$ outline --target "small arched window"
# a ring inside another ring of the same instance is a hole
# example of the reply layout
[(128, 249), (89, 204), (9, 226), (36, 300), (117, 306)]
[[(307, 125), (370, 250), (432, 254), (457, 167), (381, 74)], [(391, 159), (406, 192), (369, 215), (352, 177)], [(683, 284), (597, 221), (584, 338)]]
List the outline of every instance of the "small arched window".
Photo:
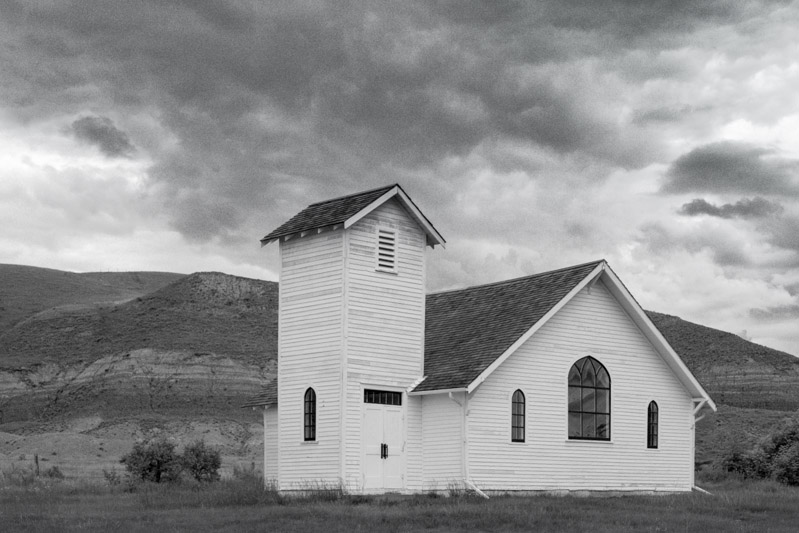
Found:
[(655, 401), (651, 401), (648, 406), (647, 425), (647, 448), (655, 449), (658, 448), (658, 423), (659, 409), (657, 404)]
[(511, 423), (512, 433), (512, 442), (525, 442), (525, 398), (524, 393), (520, 390), (516, 390), (512, 396), (512, 419)]
[(316, 395), (313, 388), (308, 388), (305, 393), (304, 398), (304, 441), (316, 441)]
[(579, 360), (571, 367), (568, 378), (568, 439), (610, 440), (610, 390), (611, 382), (608, 372), (600, 362), (592, 357), (588, 356)]

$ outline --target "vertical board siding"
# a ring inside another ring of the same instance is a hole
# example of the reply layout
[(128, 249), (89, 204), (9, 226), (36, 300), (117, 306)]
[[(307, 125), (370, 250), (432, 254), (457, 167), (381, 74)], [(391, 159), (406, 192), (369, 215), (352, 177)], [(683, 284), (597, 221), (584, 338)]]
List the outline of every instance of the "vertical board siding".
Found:
[[(421, 396), (423, 429), (422, 441), (423, 449), (423, 480), (424, 490), (437, 491), (447, 490), (451, 485), (460, 487), (464, 478), (463, 465), (463, 408), (445, 394)], [(463, 394), (453, 395), (463, 405)]]
[[(423, 353), (425, 293), (424, 280), (426, 238), (423, 231), (396, 200), (389, 200), (348, 229), (346, 269), (346, 394), (344, 478), (349, 489), (357, 490), (363, 483), (362, 458), (363, 388), (385, 388), (404, 390), (421, 377)], [(420, 401), (403, 396), (405, 436), (405, 484), (421, 483), (419, 456), (421, 443), (420, 422)], [(377, 271), (377, 227), (391, 228), (397, 231), (396, 272)]]
[[(510, 490), (690, 490), (693, 483), (693, 418), (691, 397), (601, 282), (577, 295), (510, 357), (471, 394), (467, 419), (469, 475), (481, 489)], [(567, 416), (567, 375), (573, 363), (589, 354), (604, 364), (611, 377), (611, 442), (569, 440)], [(520, 388), (526, 396), (526, 438), (524, 443), (511, 442), (511, 395)], [(659, 405), (659, 449), (646, 449), (647, 405), (653, 400)]]
[[(280, 489), (289, 490), (321, 485), (338, 485), (340, 477), (340, 460), (341, 358), (343, 271), (344, 264), (343, 231), (335, 231), (281, 242), (281, 266), (278, 351), (278, 403), (280, 407), (275, 417), (280, 429), (277, 436), (278, 480)], [(303, 425), (304, 393), (308, 387), (313, 387), (317, 397), (316, 442), (304, 442)]]

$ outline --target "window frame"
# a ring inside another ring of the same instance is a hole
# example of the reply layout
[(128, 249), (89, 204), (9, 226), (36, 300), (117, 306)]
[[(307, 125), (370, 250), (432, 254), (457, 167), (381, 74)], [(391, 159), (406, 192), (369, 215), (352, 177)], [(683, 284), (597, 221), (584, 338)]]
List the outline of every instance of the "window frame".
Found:
[[(511, 442), (522, 443), (526, 442), (526, 396), (521, 389), (516, 389), (511, 396)], [(520, 405), (520, 413), (517, 411)], [(520, 402), (518, 399), (520, 396)]]
[(647, 449), (659, 449), (659, 407), (656, 401), (652, 400), (649, 404), (647, 410)]
[[(581, 358), (573, 363), (569, 368), (567, 376), (567, 439), (575, 441), (592, 441), (607, 442), (611, 441), (612, 413), (612, 382), (610, 374), (606, 367), (597, 359), (590, 355)], [(594, 436), (584, 436), (585, 427), (584, 416), (592, 416), (594, 420), (593, 429)], [(606, 396), (606, 411), (599, 411), (597, 405), (598, 391), (608, 391), (601, 396)], [(573, 389), (579, 389), (579, 409), (573, 409)], [(599, 417), (606, 417), (605, 436), (597, 436), (602, 425), (598, 422)], [(579, 434), (573, 435), (573, 415), (579, 415)], [(580, 379), (580, 385), (572, 384), (571, 375), (576, 368)], [(592, 384), (587, 383), (588, 375), (582, 374), (590, 363), (592, 371)], [(603, 372), (607, 379), (607, 386), (599, 386), (598, 379)], [(592, 410), (584, 409), (584, 402), (590, 398), (594, 405)], [(589, 394), (593, 389), (593, 397)]]
[(315, 391), (312, 387), (308, 387), (305, 392), (303, 398), (303, 419), (304, 425), (303, 438), (304, 442), (316, 442), (316, 425), (317, 403), (317, 396)]

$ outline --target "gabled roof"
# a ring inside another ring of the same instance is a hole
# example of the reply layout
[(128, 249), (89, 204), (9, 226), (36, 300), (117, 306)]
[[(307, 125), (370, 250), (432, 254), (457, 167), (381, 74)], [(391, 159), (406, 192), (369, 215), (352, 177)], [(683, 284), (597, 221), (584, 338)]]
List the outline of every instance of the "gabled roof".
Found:
[(498, 367), (578, 293), (601, 279), (610, 292), (698, 404), (697, 410), (706, 404), (715, 411), (715, 404), (687, 367), (605, 261), (594, 262), (517, 279), (455, 291), (428, 295), (426, 311), (424, 378), (413, 390), (414, 394), (454, 391), (472, 392)]
[(281, 238), (288, 239), (295, 235), (340, 226), (347, 228), (392, 198), (396, 198), (423, 229), (427, 236), (427, 244), (433, 246), (446, 243), (443, 238), (398, 184), (392, 185), (312, 204), (304, 209), (273, 231), (261, 239), (262, 246)]
[(427, 295), (425, 334), (425, 351), (424, 372), (427, 377), (412, 392), (421, 392), (458, 389), (465, 390), (535, 325), (551, 311), (594, 271), (602, 265), (604, 260), (511, 280), (459, 290)]

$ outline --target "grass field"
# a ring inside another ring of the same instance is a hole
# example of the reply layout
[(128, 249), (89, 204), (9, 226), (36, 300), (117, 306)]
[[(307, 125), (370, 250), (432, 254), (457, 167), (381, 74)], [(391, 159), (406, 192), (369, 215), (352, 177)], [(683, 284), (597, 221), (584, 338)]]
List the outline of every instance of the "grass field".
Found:
[(256, 475), (203, 486), (190, 484), (141, 486), (132, 492), (123, 488), (124, 484), (112, 487), (57, 480), (38, 480), (21, 484), (7, 483), (0, 488), (0, 528), (5, 531), (216, 531), (340, 532), (473, 531), (570, 531), (615, 532), (727, 531), (732, 532), (795, 532), (799, 523), (799, 490), (770, 482), (750, 483), (731, 482), (709, 487), (713, 496), (698, 493), (652, 496), (526, 496), (496, 496), (486, 500), (466, 495), (445, 497), (428, 495), (367, 497), (341, 494), (337, 492), (314, 493), (302, 498), (285, 498), (272, 491), (264, 491)]

